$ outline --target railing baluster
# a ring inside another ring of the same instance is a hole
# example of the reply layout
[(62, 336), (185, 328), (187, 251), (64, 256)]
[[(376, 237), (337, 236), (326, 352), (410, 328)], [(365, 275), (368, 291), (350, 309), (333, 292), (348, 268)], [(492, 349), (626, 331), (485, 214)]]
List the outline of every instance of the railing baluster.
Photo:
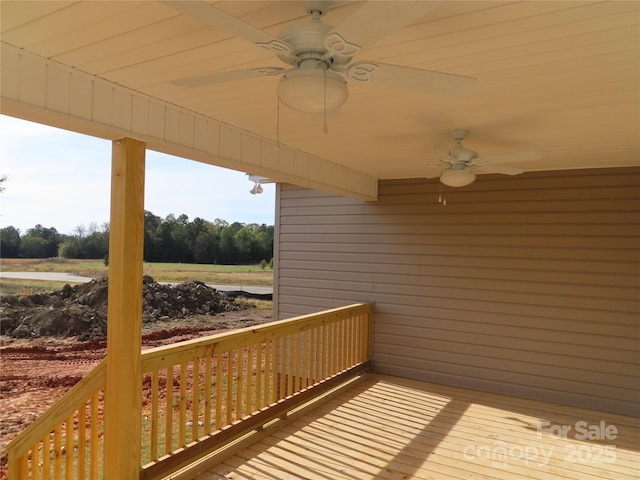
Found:
[(287, 396), (292, 394), (294, 390), (295, 384), (294, 375), (295, 377), (295, 368), (294, 370), (295, 362), (295, 346), (297, 334), (293, 332), (293, 334), (289, 336), (288, 349), (288, 359), (287, 378), (288, 376)]
[(342, 332), (341, 336), (342, 342), (342, 353), (341, 357), (342, 359), (342, 363), (340, 371), (344, 371), (346, 368), (348, 360), (348, 347), (349, 325), (349, 319), (348, 317), (341, 320), (341, 324)]
[(342, 322), (340, 319), (335, 321), (335, 360), (334, 375), (341, 371), (342, 361)]
[(364, 315), (359, 316), (358, 329), (358, 356), (357, 361), (362, 362), (365, 358), (365, 345), (368, 340), (364, 334), (366, 325), (367, 317)]
[(86, 445), (87, 441), (86, 434), (86, 411), (87, 403), (85, 400), (78, 409), (78, 446), (77, 444), (78, 452), (77, 458), (78, 466), (78, 479), (82, 479), (86, 478)]
[(278, 401), (286, 396), (286, 369), (288, 364), (287, 359), (287, 337), (277, 338), (275, 348), (277, 348), (277, 362), (275, 366), (278, 375), (279, 385), (275, 400)]
[(326, 339), (326, 364), (325, 362), (326, 370), (323, 377), (327, 378), (333, 374), (333, 369), (334, 347), (333, 349), (335, 336), (334, 329), (334, 322), (330, 322), (325, 325), (326, 333), (325, 337)]
[(278, 340), (275, 338), (271, 338), (273, 339), (268, 340), (269, 344), (269, 358), (270, 380), (271, 381), (270, 390), (267, 400), (266, 404), (268, 405), (277, 401), (278, 396), (278, 382), (279, 378), (278, 373), (278, 356), (279, 352), (278, 347)]
[(73, 480), (73, 462), (74, 440), (74, 415), (70, 414), (66, 419), (65, 428), (65, 443), (64, 447), (65, 463), (65, 476), (66, 480)]
[(200, 360), (196, 359), (193, 363), (192, 388), (192, 418), (191, 441), (196, 441), (199, 437), (199, 432), (200, 392)]
[(307, 329), (306, 338), (307, 364), (307, 369), (305, 377), (305, 387), (313, 386), (313, 370), (315, 363), (315, 357), (313, 335), (315, 329), (312, 328), (308, 330)]
[(263, 373), (262, 382), (263, 380), (262, 389), (262, 394), (260, 397), (258, 404), (258, 410), (270, 404), (270, 390), (272, 386), (271, 377), (272, 373), (271, 364), (271, 339), (265, 339), (262, 350), (259, 353), (265, 352), (258, 363), (262, 366)]
[(352, 346), (350, 342), (352, 333), (352, 317), (347, 317), (344, 322), (345, 322), (344, 348), (345, 353), (344, 356), (344, 361), (343, 370), (347, 368), (351, 362), (351, 352)]
[(233, 411), (233, 392), (234, 378), (233, 356), (232, 351), (228, 351), (226, 355), (226, 376), (227, 380), (226, 385), (226, 421), (225, 425), (228, 425), (232, 423), (233, 419), (232, 415)]
[(242, 410), (242, 414), (241, 418), (243, 418), (251, 413), (251, 377), (252, 373), (251, 368), (251, 348), (249, 345), (242, 348), (242, 356), (243, 360), (242, 364), (243, 368), (243, 374), (242, 391), (243, 395)]
[(315, 384), (319, 382), (322, 375), (321, 371), (322, 367), (322, 325), (318, 325), (314, 330), (314, 348), (316, 355), (313, 365), (313, 383)]
[(179, 389), (179, 413), (178, 436), (179, 447), (182, 447), (186, 445), (186, 398), (187, 376), (187, 366), (184, 361), (180, 366)]
[(263, 355), (265, 344), (261, 342), (257, 344), (254, 344), (255, 354), (255, 368), (256, 366), (255, 383), (256, 386), (255, 391), (255, 411), (260, 410), (262, 406), (263, 385), (262, 381), (263, 379), (262, 375), (263, 371)]
[(351, 354), (352, 346), (351, 342), (352, 334), (352, 317), (347, 317), (344, 321), (345, 325), (345, 329), (344, 340), (345, 347), (344, 362), (343, 369), (346, 369), (351, 363)]
[(253, 352), (254, 350), (253, 345), (248, 345), (244, 350), (246, 353), (246, 357), (243, 362), (246, 365), (244, 381), (244, 394), (245, 402), (244, 415), (249, 415), (253, 412), (252, 408), (253, 396), (252, 392), (253, 392), (252, 384), (253, 382)]
[(355, 344), (356, 342), (355, 358), (355, 362), (358, 363), (361, 361), (361, 348), (362, 342), (361, 338), (362, 334), (362, 325), (364, 320), (364, 316), (360, 315), (356, 318)]
[(348, 354), (349, 346), (348, 342), (349, 336), (349, 317), (341, 319), (341, 337), (342, 343), (341, 356), (342, 362), (341, 366), (340, 371), (344, 371), (347, 367), (348, 361)]
[(216, 353), (216, 391), (215, 404), (215, 429), (219, 431), (222, 427), (222, 419), (223, 397), (222, 391), (223, 383), (223, 358), (221, 353)]
[(368, 350), (369, 338), (367, 332), (367, 326), (369, 322), (369, 317), (366, 315), (360, 315), (360, 356), (359, 360), (362, 362), (368, 358), (367, 351)]
[(338, 335), (338, 348), (337, 357), (338, 357), (337, 374), (343, 370), (344, 362), (344, 329), (345, 323), (344, 319), (340, 319), (337, 323)]
[(363, 326), (365, 319), (365, 315), (361, 315), (357, 317), (357, 324), (356, 322), (357, 327), (356, 340), (357, 344), (356, 357), (356, 362), (361, 362), (363, 354), (362, 351), (362, 347), (363, 343), (362, 338), (363, 330)]
[(96, 392), (91, 399), (91, 441), (90, 445), (91, 463), (91, 480), (98, 480), (99, 462), (99, 425), (98, 421), (99, 417), (99, 392)]
[(173, 440), (173, 398), (174, 366), (168, 366), (166, 372), (166, 378), (165, 419), (165, 446), (164, 453), (167, 454), (171, 453)]
[(296, 340), (295, 353), (294, 376), (294, 392), (300, 391), (302, 375), (303, 375), (302, 371), (303, 363), (302, 356), (303, 336), (303, 332), (296, 332)]
[(331, 366), (330, 375), (334, 375), (337, 371), (338, 367), (339, 344), (338, 343), (338, 325), (337, 321), (333, 321), (331, 325), (331, 351), (330, 355), (331, 359)]
[(243, 418), (250, 413), (249, 410), (249, 406), (251, 401), (249, 383), (251, 378), (250, 363), (250, 354), (251, 350), (249, 346), (246, 346), (240, 350), (242, 360), (240, 364), (242, 371), (242, 381), (239, 386), (242, 392), (241, 406), (242, 408), (240, 418)]
[(338, 367), (338, 357), (339, 353), (338, 346), (338, 332), (337, 321), (333, 321), (331, 324), (330, 347), (330, 368), (329, 375), (333, 376), (336, 372)]
[(32, 480), (37, 480), (40, 478), (39, 463), (39, 444), (36, 444), (32, 450), (31, 463), (31, 470)]
[(205, 359), (204, 388), (204, 416), (203, 423), (204, 435), (208, 435), (212, 431), (211, 424), (212, 393), (212, 357), (209, 353)]
[(266, 370), (265, 357), (266, 341), (261, 339), (256, 345), (256, 382), (257, 388), (255, 394), (255, 412), (259, 411), (263, 405), (264, 393), (266, 389)]
[(264, 380), (263, 396), (261, 402), (261, 408), (269, 405), (272, 401), (273, 378), (274, 372), (272, 361), (272, 339), (266, 339), (264, 346), (264, 363), (263, 382)]
[(339, 373), (345, 370), (346, 360), (346, 351), (347, 319), (342, 318), (339, 322), (339, 326), (340, 334), (339, 332), (340, 348), (339, 358), (340, 364), (338, 369)]
[(352, 354), (353, 346), (352, 342), (353, 334), (353, 318), (351, 317), (346, 318), (345, 330), (345, 360), (344, 369), (348, 368), (348, 366), (352, 364)]
[(328, 361), (329, 363), (328, 376), (331, 376), (335, 374), (337, 352), (335, 346), (336, 348), (336, 334), (337, 336), (336, 321), (330, 323), (329, 327), (330, 331), (328, 338), (329, 342)]
[(302, 370), (303, 371), (301, 388), (304, 389), (309, 386), (310, 372), (313, 363), (313, 359), (312, 352), (310, 345), (310, 338), (311, 330), (306, 328), (303, 332), (303, 353), (302, 351), (303, 359), (303, 365)]
[(234, 421), (238, 421), (242, 416), (242, 387), (243, 371), (242, 364), (244, 355), (242, 349), (236, 349), (235, 352), (236, 361), (235, 364), (236, 371), (235, 380), (235, 392), (236, 396), (235, 413), (235, 417)]
[(275, 391), (274, 376), (276, 378), (274, 364), (274, 356), (273, 339), (267, 338), (265, 345), (265, 371), (264, 375), (265, 383), (263, 406), (269, 406), (273, 401)]
[(23, 456), (20, 462), (20, 467), (21, 471), (24, 475), (28, 475), (29, 467), (28, 456), (26, 455), (24, 456)]
[(159, 418), (159, 372), (157, 369), (152, 372), (151, 391), (151, 428), (150, 451), (150, 461), (155, 461), (158, 457), (158, 442), (159, 434), (158, 430)]
[(47, 433), (42, 441), (43, 449), (42, 461), (43, 467), (42, 465), (43, 480), (50, 480), (50, 471), (51, 467), (50, 462), (50, 452), (51, 448), (50, 439), (51, 434)]
[(323, 324), (320, 328), (321, 338), (321, 353), (320, 374), (320, 378), (324, 379), (328, 377), (327, 360), (328, 362), (328, 330), (329, 328), (327, 324)]
[(62, 472), (62, 439), (61, 426), (60, 424), (55, 427), (54, 433), (54, 477), (56, 480), (61, 478)]

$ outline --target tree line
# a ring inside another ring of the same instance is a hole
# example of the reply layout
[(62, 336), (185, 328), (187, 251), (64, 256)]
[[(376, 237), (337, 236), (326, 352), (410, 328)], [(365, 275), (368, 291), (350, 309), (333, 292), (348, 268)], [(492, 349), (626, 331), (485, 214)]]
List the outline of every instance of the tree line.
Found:
[[(274, 226), (241, 223), (237, 222), (231, 223), (218, 219), (212, 222), (199, 218), (190, 219), (184, 214), (175, 217), (172, 213), (163, 218), (145, 210), (144, 217), (144, 260), (148, 262), (167, 262), (217, 264), (253, 264), (272, 265), (274, 230)], [(80, 225), (70, 234), (61, 234), (53, 227), (46, 228), (39, 224), (23, 233), (11, 225), (0, 229), (0, 256), (4, 258), (41, 258), (60, 257), (72, 259), (106, 259), (108, 255), (109, 235), (109, 223), (98, 226), (95, 222), (87, 227)]]

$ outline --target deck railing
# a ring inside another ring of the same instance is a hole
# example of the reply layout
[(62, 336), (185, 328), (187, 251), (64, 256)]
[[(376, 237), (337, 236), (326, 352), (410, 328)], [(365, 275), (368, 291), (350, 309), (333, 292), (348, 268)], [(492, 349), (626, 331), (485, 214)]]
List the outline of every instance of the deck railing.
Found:
[[(370, 356), (371, 304), (358, 304), (147, 350), (142, 353), (143, 391), (142, 420), (142, 461), (140, 478), (145, 480), (161, 478), (193, 461), (197, 457), (213, 451), (274, 419), (337, 384), (344, 376), (366, 369)], [(104, 361), (61, 399), (44, 415), (12, 441), (8, 448), (10, 480), (42, 480), (100, 479), (102, 466), (102, 399), (107, 367)]]

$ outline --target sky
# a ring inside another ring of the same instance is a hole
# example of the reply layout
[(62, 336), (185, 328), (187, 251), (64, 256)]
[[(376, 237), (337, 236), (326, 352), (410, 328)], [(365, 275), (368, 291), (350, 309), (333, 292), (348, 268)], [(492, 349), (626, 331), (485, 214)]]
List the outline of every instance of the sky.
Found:
[[(0, 194), (0, 229), (12, 225), (23, 233), (38, 224), (48, 228), (53, 227), (61, 234), (72, 234), (79, 226), (88, 227), (92, 222), (100, 226), (109, 220), (111, 160), (111, 141), (96, 138), (0, 115), (0, 177), (5, 176), (4, 192)], [(275, 206), (275, 184), (263, 185), (264, 193), (257, 195), (250, 194), (253, 183), (248, 180), (245, 172), (230, 170), (146, 150), (145, 209), (162, 218), (172, 213), (176, 216), (185, 214), (192, 220), (197, 217), (212, 221), (218, 218), (230, 222), (253, 223), (273, 225)]]

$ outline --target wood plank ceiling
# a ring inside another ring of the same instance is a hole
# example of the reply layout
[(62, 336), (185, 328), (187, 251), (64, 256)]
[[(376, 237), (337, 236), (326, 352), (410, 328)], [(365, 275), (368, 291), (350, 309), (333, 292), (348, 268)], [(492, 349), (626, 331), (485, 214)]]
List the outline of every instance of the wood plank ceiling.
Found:
[[(427, 15), (358, 54), (356, 60), (374, 60), (478, 78), (476, 88), (461, 96), (436, 96), (374, 85), (349, 83), (349, 98), (338, 117), (328, 119), (328, 134), (323, 134), (322, 121), (281, 106), (278, 132), (282, 143), (379, 178), (419, 177), (452, 145), (449, 130), (463, 128), (471, 130), (464, 145), (484, 154), (498, 154), (520, 151), (538, 151), (543, 159), (517, 164), (528, 171), (634, 165), (640, 165), (640, 1), (536, 1), (532, 2), (458, 1), (440, 2)], [(160, 2), (120, 1), (1, 1), (2, 42), (100, 78), (268, 138), (277, 137), (277, 75), (195, 88), (178, 87), (170, 82), (183, 77), (246, 68), (285, 66), (274, 54)], [(274, 35), (291, 25), (308, 21), (303, 1), (224, 1), (208, 3)], [(334, 2), (323, 22), (335, 25), (362, 6), (358, 2)]]

